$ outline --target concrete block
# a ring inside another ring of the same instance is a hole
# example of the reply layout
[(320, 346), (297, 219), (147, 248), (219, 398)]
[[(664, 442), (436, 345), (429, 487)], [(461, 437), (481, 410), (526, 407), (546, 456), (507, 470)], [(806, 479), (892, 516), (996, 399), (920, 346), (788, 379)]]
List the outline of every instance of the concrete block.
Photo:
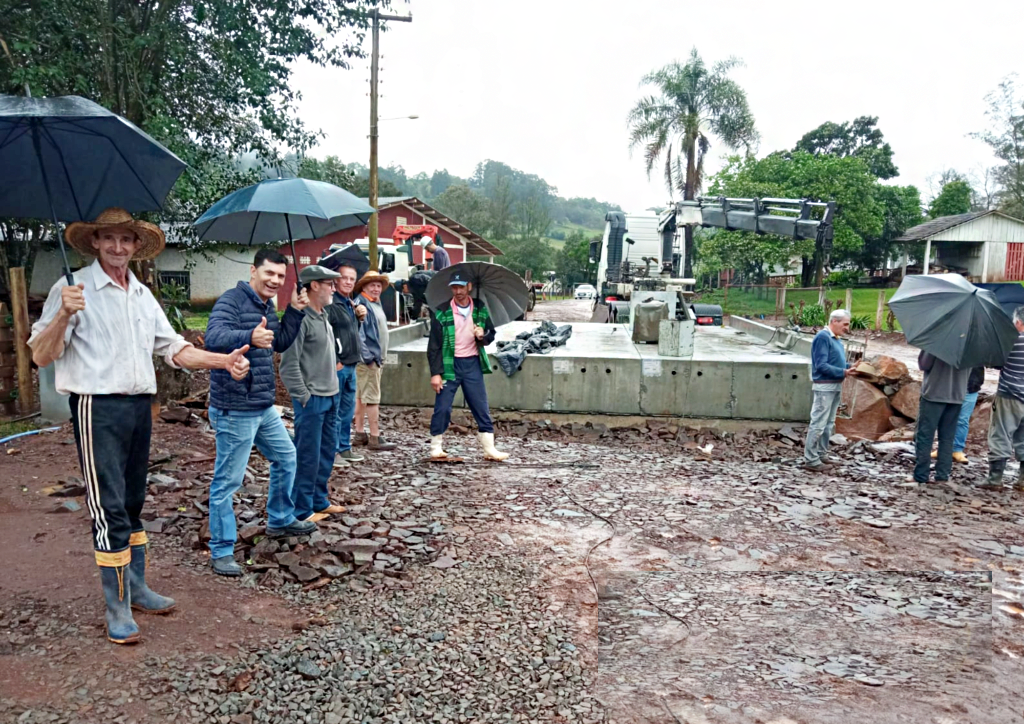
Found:
[(639, 398), (640, 378), (637, 358), (580, 357), (558, 356), (552, 358), (553, 371), (551, 411), (564, 412), (605, 412), (613, 414), (640, 414)]
[(660, 355), (668, 357), (692, 357), (694, 346), (694, 330), (695, 326), (693, 322), (673, 320), (662, 320), (659, 325), (658, 351)]
[(552, 358), (548, 355), (527, 355), (518, 372), (511, 377), (507, 377), (493, 357), (491, 359), (492, 374), (485, 377), (490, 407), (496, 409), (536, 411), (550, 411), (552, 407), (553, 365)]
[(773, 419), (789, 421), (809, 421), (811, 397), (810, 393), (811, 385), (808, 365), (797, 361), (772, 363), (763, 360), (757, 363), (738, 363), (734, 365), (732, 391), (734, 416), (738, 418), (757, 419)]
[(642, 415), (663, 416), (688, 416), (688, 397), (691, 381), (691, 361), (683, 359), (661, 359), (653, 357), (643, 359), (641, 363), (641, 372), (646, 362), (647, 375), (641, 375), (639, 391), (640, 397), (639, 405)]

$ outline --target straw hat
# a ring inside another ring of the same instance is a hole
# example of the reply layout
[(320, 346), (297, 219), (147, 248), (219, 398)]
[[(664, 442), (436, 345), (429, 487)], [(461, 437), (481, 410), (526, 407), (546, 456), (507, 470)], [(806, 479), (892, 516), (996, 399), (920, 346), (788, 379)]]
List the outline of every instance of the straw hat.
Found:
[(353, 297), (358, 296), (366, 285), (375, 281), (382, 283), (382, 292), (390, 285), (390, 281), (387, 276), (369, 270), (355, 285), (352, 292)]
[(141, 242), (141, 246), (132, 258), (136, 260), (147, 260), (155, 258), (165, 247), (165, 233), (157, 226), (146, 221), (135, 220), (127, 211), (114, 207), (103, 211), (93, 223), (77, 222), (70, 224), (65, 231), (65, 238), (72, 247), (81, 254), (95, 257), (99, 254), (92, 244), (94, 233), (105, 229), (120, 228), (132, 230)]

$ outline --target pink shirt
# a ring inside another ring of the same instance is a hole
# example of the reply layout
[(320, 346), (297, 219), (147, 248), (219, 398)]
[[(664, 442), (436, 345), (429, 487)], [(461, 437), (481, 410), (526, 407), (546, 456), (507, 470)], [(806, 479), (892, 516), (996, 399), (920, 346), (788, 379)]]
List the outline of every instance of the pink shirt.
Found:
[(471, 300), (468, 309), (468, 314), (464, 315), (458, 306), (453, 299), (452, 305), (455, 328), (455, 350), (454, 357), (459, 358), (470, 358), (478, 356), (477, 347), (472, 316), (473, 305)]

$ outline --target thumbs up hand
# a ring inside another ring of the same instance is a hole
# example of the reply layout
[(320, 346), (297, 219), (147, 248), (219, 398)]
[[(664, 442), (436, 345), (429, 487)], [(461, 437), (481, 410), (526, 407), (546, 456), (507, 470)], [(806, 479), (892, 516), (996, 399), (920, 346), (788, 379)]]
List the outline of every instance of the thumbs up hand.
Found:
[(248, 359), (244, 356), (250, 349), (250, 345), (246, 345), (235, 350), (228, 355), (225, 364), (225, 368), (231, 375), (233, 379), (240, 381), (244, 379), (248, 375), (250, 363)]
[(274, 337), (274, 332), (267, 328), (267, 320), (264, 316), (259, 325), (253, 331), (251, 337), (251, 342), (253, 347), (268, 349), (272, 348)]

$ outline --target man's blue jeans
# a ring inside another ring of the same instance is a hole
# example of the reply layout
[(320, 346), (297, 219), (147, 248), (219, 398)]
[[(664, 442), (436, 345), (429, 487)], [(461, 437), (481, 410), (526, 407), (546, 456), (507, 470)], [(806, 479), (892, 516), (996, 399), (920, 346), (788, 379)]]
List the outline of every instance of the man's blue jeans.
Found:
[(960, 409), (956, 433), (953, 444), (953, 452), (963, 452), (965, 448), (969, 427), (969, 423), (978, 398), (978, 392), (967, 393)]
[(209, 421), (216, 434), (216, 460), (209, 498), (210, 528), (211, 540), (209, 546), (213, 559), (232, 555), (237, 537), (232, 495), (242, 483), (253, 445), (270, 461), (270, 478), (267, 505), (268, 527), (281, 528), (290, 525), (295, 519), (291, 497), (296, 468), (296, 450), (274, 406), (258, 412), (242, 411), (223, 411), (214, 407), (209, 407)]
[(328, 480), (332, 471), (337, 443), (337, 421), (339, 398), (338, 394), (329, 397), (312, 395), (304, 407), (297, 398), (292, 398), (295, 417), (295, 445), (299, 463), (297, 467), (292, 495), (296, 519), (305, 520), (315, 512), (329, 507)]
[(467, 403), (481, 433), (494, 433), (493, 423), (490, 416), (486, 389), (479, 356), (470, 358), (454, 358), (455, 380), (445, 381), (441, 392), (436, 395), (434, 410), (430, 425), (430, 436), (442, 435), (447, 429), (450, 423), (453, 403), (457, 391), (461, 385)]
[(338, 430), (337, 452), (344, 452), (351, 449), (351, 429), (356, 403), (356, 365), (345, 365), (337, 374), (339, 385), (339, 395), (338, 418), (337, 424)]

